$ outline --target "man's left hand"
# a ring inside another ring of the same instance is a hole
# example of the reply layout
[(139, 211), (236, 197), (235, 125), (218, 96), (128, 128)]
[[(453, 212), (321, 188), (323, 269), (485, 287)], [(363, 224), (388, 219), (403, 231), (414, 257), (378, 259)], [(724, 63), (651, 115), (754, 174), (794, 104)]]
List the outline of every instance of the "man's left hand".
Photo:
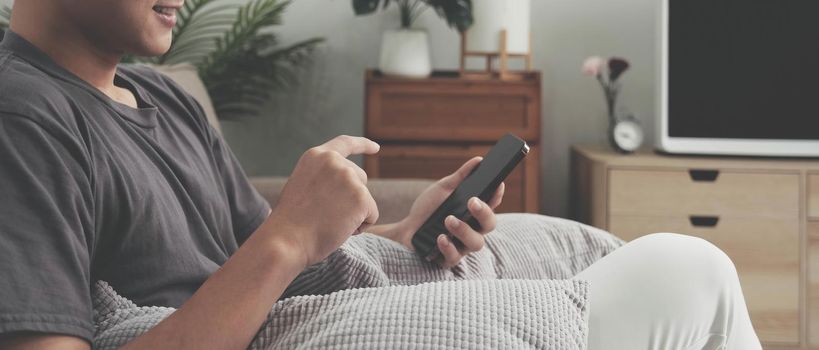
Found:
[[(488, 204), (476, 197), (470, 198), (468, 202), (468, 209), (481, 228), (480, 232), (473, 229), (469, 224), (450, 215), (445, 219), (444, 224), (448, 231), (463, 243), (459, 249), (443, 231), (437, 238), (437, 245), (443, 257), (437, 261), (443, 268), (450, 268), (458, 264), (462, 258), (471, 253), (482, 249), (485, 243), (484, 236), (494, 230), (496, 223), (495, 208), (501, 203), (505, 188), (502, 182)], [(375, 226), (371, 228), (371, 232), (397, 241), (410, 249), (414, 249), (411, 243), (412, 237), (421, 226), (477, 165), (481, 162), (482, 157), (475, 157), (465, 163), (453, 173), (441, 179), (422, 192), (413, 204), (407, 217), (400, 222), (379, 227)]]

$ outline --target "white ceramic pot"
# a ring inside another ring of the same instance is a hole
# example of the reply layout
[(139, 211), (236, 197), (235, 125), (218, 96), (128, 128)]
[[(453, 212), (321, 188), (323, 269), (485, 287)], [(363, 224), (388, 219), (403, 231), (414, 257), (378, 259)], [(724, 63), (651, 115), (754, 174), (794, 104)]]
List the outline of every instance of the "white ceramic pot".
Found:
[(421, 78), (428, 77), (432, 72), (427, 32), (425, 30), (411, 29), (400, 29), (387, 31), (383, 33), (379, 65), (381, 72), (388, 75), (416, 78)]

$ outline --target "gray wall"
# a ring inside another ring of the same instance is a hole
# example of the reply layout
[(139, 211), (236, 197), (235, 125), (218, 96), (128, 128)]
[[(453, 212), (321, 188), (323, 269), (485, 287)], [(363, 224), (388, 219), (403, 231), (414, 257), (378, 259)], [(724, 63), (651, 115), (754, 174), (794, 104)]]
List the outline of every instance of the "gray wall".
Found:
[[(632, 62), (634, 68), (624, 76), (622, 101), (643, 121), (647, 131), (653, 130), (655, 62), (654, 55), (656, 49), (655, 26), (656, 0), (532, 0), (532, 23), (535, 69), (543, 72), (542, 175), (543, 212), (551, 215), (564, 216), (568, 211), (569, 147), (575, 143), (605, 143), (607, 127), (602, 93), (594, 80), (581, 74), (579, 70), (583, 59), (592, 54), (624, 56)], [(397, 14), (393, 11), (366, 17), (354, 17), (349, 0), (298, 0), (292, 4), (284, 19), (284, 25), (279, 31), (284, 39), (293, 40), (315, 36), (324, 36), (327, 40), (316, 55), (316, 61), (300, 86), (285, 96), (278, 97), (267, 109), (277, 118), (266, 118), (240, 123), (225, 123), (226, 136), (250, 175), (288, 175), (303, 150), (339, 134), (363, 135), (364, 69), (376, 66), (381, 32), (397, 25)], [(434, 67), (438, 69), (457, 68), (459, 37), (430, 11), (416, 25), (429, 29)]]
[[(567, 215), (569, 175), (569, 146), (575, 143), (605, 143), (606, 121), (602, 94), (594, 80), (579, 73), (582, 59), (592, 54), (624, 56), (632, 62), (633, 68), (623, 78), (624, 89), (621, 101), (640, 117), (647, 131), (653, 130), (656, 33), (655, 26), (656, 0), (532, 0), (532, 19), (534, 68), (543, 72), (542, 175), (543, 212), (552, 215)], [(398, 26), (396, 10), (367, 17), (354, 17), (349, 0), (296, 0), (290, 7), (278, 32), (286, 42), (318, 36), (328, 39), (317, 52), (312, 66), (302, 77), (300, 85), (272, 100), (262, 117), (252, 120), (224, 123), (226, 137), (250, 175), (288, 175), (304, 150), (339, 134), (363, 135), (363, 77), (365, 69), (376, 66), (382, 31)], [(415, 25), (427, 28), (430, 33), (434, 68), (453, 69), (458, 65), (458, 36), (429, 10)], [(0, 0), (0, 4), (9, 4), (10, 0)]]

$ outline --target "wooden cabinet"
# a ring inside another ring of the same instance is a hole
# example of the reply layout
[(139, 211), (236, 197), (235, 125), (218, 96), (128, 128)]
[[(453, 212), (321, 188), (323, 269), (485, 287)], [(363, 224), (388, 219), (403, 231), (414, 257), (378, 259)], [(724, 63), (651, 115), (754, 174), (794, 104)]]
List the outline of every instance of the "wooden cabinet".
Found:
[(577, 146), (572, 149), (573, 193), (572, 213), (576, 219), (610, 231), (626, 240), (657, 232), (676, 232), (701, 237), (715, 244), (728, 254), (736, 265), (754, 326), (766, 349), (819, 349), (819, 197), (819, 161), (702, 157), (663, 156), (646, 151), (631, 155), (620, 155), (603, 147)]
[(366, 136), (380, 143), (382, 147), (380, 153), (365, 158), (365, 169), (370, 177), (438, 179), (451, 173), (471, 157), (484, 155), (499, 138), (510, 132), (526, 140), (532, 149), (524, 161), (506, 180), (506, 194), (498, 212), (539, 212), (540, 82), (540, 74), (532, 72), (526, 75), (521, 80), (473, 79), (461, 78), (457, 72), (436, 72), (428, 79), (405, 79), (384, 77), (376, 71), (368, 71), (366, 77)]

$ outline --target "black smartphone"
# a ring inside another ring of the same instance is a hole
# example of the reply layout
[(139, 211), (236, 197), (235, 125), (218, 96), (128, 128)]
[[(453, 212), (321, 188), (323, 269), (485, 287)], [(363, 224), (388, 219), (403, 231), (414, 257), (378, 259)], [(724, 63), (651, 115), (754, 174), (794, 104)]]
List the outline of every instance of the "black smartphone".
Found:
[(460, 248), (463, 244), (456, 238), (450, 234), (443, 223), (448, 214), (466, 222), (474, 229), (480, 231), (480, 226), (468, 210), (467, 203), (470, 198), (477, 197), (485, 202), (489, 201), (501, 183), (529, 152), (529, 147), (522, 139), (510, 133), (502, 137), (490, 150), (484, 157), (480, 164), (465, 178), (453, 192), (432, 214), (413, 236), (412, 243), (417, 253), (423, 258), (432, 261), (442, 256), (436, 244), (438, 235), (447, 234), (454, 244)]

